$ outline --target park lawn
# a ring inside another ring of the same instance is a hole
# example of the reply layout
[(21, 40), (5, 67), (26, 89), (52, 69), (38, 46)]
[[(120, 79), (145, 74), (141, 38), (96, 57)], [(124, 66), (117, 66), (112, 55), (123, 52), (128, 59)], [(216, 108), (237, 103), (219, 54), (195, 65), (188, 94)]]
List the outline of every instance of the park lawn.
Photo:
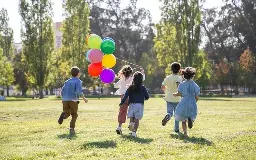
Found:
[(0, 102), (0, 159), (71, 159), (75, 160), (80, 159), (153, 159), (157, 160), (162, 159), (233, 159), (256, 159), (256, 98), (202, 98), (198, 103), (199, 113), (193, 128), (189, 132), (190, 138), (185, 138), (181, 135), (173, 134), (173, 119), (164, 127), (160, 124), (166, 110), (165, 102), (160, 98), (152, 98), (145, 103), (145, 107), (144, 116), (138, 131), (138, 138), (133, 138), (129, 136), (129, 132), (126, 124), (124, 125), (123, 136), (116, 135), (115, 131), (117, 123), (117, 116), (119, 99), (115, 98), (107, 99), (89, 99), (89, 104), (80, 103), (76, 130), (77, 134), (74, 138), (68, 136), (69, 119), (64, 121), (62, 125), (58, 125), (57, 121), (62, 109), (61, 101), (48, 99), (38, 100), (28, 100)]

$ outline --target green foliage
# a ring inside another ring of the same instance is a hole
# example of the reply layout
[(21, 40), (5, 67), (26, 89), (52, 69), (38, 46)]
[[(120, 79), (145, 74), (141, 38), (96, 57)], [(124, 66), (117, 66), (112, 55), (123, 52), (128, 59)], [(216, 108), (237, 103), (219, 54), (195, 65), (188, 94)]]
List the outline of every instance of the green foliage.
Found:
[(182, 64), (186, 66), (194, 66), (195, 62), (193, 61), (193, 57), (197, 54), (199, 49), (198, 49), (200, 42), (200, 33), (201, 17), (201, 13), (199, 4), (199, 0), (187, 0), (183, 1), (169, 0), (165, 0), (163, 1), (162, 10), (162, 21), (166, 23), (164, 24), (170, 25), (168, 24), (173, 24), (176, 30), (175, 45), (177, 45), (178, 50), (177, 51), (181, 58), (181, 55), (183, 60)]
[(0, 46), (3, 50), (3, 55), (7, 57), (9, 61), (10, 60), (11, 60), (13, 56), (14, 51), (13, 44), (13, 31), (9, 26), (9, 19), (8, 14), (6, 9), (2, 8), (0, 11)]
[(32, 84), (35, 84), (35, 87), (39, 89), (40, 94), (40, 98), (43, 98), (43, 89), (45, 85), (48, 74), (49, 76), (50, 62), (51, 55), (54, 49), (53, 23), (51, 17), (51, 11), (52, 9), (50, 0), (37, 1), (29, 0), (30, 1), (24, 0), (20, 0), (20, 14), (22, 18), (22, 34), (23, 50), (23, 54), (28, 66), (28, 78)]
[(203, 89), (205, 89), (210, 83), (211, 78), (213, 74), (212, 65), (209, 61), (206, 54), (203, 50), (200, 50), (198, 54), (193, 57), (193, 61), (196, 62), (194, 66), (192, 66), (196, 68), (196, 75), (195, 79), (199, 85)]
[[(154, 89), (160, 88), (160, 87), (165, 75), (164, 70), (162, 67), (159, 67), (159, 63), (156, 57), (156, 55), (148, 53), (143, 53), (141, 58), (139, 62), (140, 65), (143, 66), (146, 78), (144, 82), (143, 82), (145, 86), (153, 90)], [(153, 93), (155, 91), (150, 91), (150, 93)]]
[(7, 57), (3, 55), (3, 49), (0, 48), (0, 74), (1, 76), (0, 81), (0, 85), (4, 86), (8, 86), (7, 87), (11, 85), (14, 81), (14, 77), (13, 68), (12, 64), (9, 62)]
[[(88, 5), (84, 0), (66, 0), (68, 1), (63, 1), (63, 5), (65, 12), (66, 19), (64, 21), (62, 28), (63, 35), (61, 51), (60, 60), (58, 63), (63, 67), (58, 74), (62, 76), (57, 77), (59, 78), (58, 79), (62, 80), (68, 77), (63, 76), (63, 69), (67, 71), (64, 71), (69, 73), (71, 66), (77, 66), (81, 69), (83, 76), (81, 76), (81, 78), (86, 85), (88, 86), (92, 83), (87, 70), (88, 63), (85, 58), (85, 54), (88, 49), (86, 43), (86, 38), (88, 34), (89, 28), (89, 15), (90, 13)], [(70, 74), (67, 76), (69, 77), (71, 75)], [(59, 66), (55, 66), (58, 67), (59, 69)]]
[(15, 54), (13, 61), (14, 70), (15, 80), (14, 84), (17, 85), (17, 89), (21, 91), (23, 96), (27, 94), (26, 93), (30, 86), (28, 79), (28, 77), (26, 73), (28, 73), (28, 66), (26, 62), (24, 60), (23, 55), (22, 53), (19, 53)]
[(161, 22), (161, 23), (156, 26), (157, 28), (157, 35), (154, 40), (155, 44), (154, 47), (155, 53), (156, 51), (157, 58), (161, 67), (166, 67), (166, 73), (170, 73), (170, 68), (168, 67), (171, 63), (175, 61), (180, 62), (183, 64), (184, 64), (184, 57), (181, 53), (179, 47), (176, 42), (176, 35), (177, 33), (174, 25), (173, 24)]

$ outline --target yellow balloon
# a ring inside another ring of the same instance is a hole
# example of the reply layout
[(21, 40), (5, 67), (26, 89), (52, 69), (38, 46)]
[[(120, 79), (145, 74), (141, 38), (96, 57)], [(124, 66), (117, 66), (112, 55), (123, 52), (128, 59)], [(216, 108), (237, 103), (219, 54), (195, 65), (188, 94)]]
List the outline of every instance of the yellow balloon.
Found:
[(112, 54), (107, 54), (103, 56), (102, 62), (102, 66), (106, 68), (111, 68), (115, 66), (116, 62), (116, 57)]

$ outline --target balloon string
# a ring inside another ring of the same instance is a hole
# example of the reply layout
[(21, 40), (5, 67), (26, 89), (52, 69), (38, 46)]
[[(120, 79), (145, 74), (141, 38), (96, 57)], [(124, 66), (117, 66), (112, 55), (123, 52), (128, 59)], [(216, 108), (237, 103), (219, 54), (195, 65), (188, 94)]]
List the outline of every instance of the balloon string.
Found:
[(117, 57), (115, 58), (117, 59), (124, 62), (129, 64), (132, 65), (136, 66), (138, 68), (143, 69), (143, 67), (139, 65), (135, 64), (132, 63), (124, 60)]

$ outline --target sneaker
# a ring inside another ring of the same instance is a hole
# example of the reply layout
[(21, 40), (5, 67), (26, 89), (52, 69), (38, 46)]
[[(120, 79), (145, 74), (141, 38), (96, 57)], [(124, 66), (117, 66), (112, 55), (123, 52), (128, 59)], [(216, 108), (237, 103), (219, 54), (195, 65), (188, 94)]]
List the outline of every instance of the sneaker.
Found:
[(175, 133), (179, 133), (179, 130), (174, 130)]
[(128, 127), (130, 131), (133, 131), (134, 129), (134, 122), (130, 122)]
[(188, 121), (188, 127), (191, 129), (193, 126), (193, 122), (191, 118), (189, 116)]
[(165, 126), (166, 124), (170, 119), (170, 116), (171, 115), (167, 114), (162, 121), (162, 125)]
[(137, 137), (137, 136), (136, 132), (132, 132), (131, 135), (133, 137)]
[(74, 128), (70, 128), (70, 130), (69, 131), (71, 136), (75, 135), (75, 129)]
[(62, 112), (58, 120), (58, 123), (61, 125), (63, 122), (65, 114), (65, 112)]
[(122, 131), (121, 127), (117, 127), (116, 132), (118, 135), (122, 135)]

